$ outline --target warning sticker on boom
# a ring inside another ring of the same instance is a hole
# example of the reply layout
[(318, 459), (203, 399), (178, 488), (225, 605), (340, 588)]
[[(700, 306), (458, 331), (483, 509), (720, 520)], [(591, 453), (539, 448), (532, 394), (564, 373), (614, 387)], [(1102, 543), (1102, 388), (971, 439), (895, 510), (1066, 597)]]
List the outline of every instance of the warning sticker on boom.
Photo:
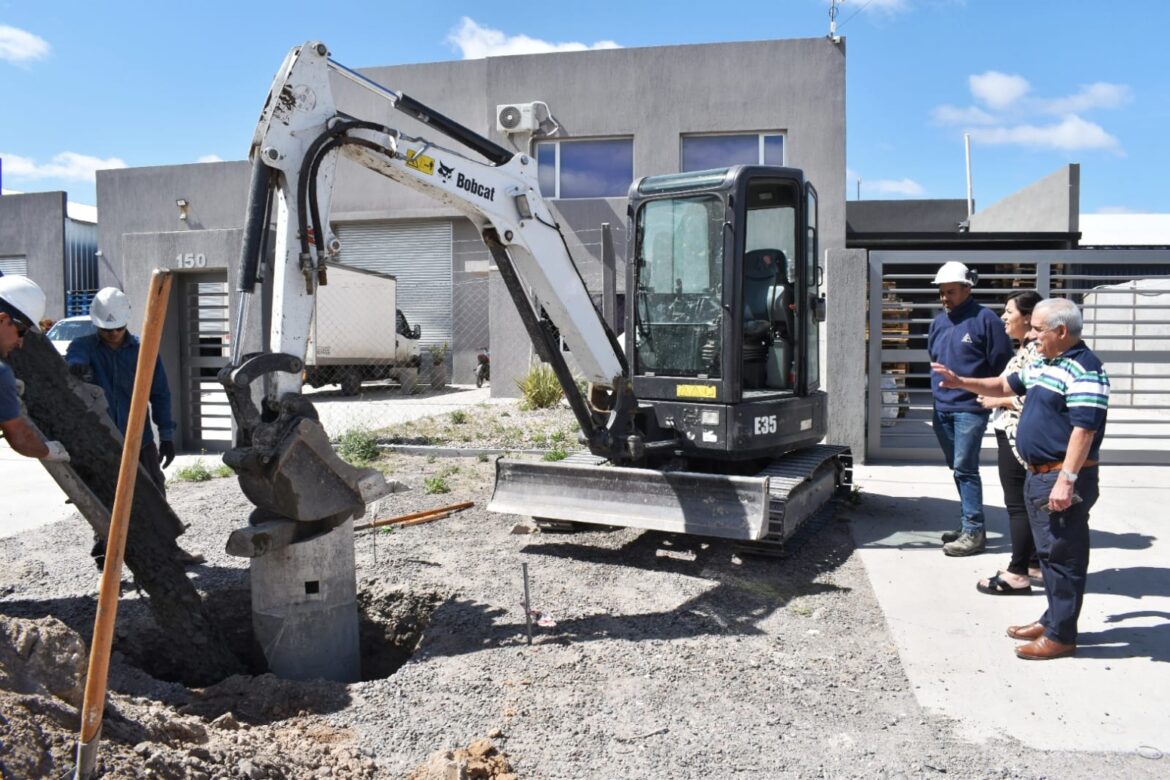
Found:
[(416, 170), (427, 175), (434, 175), (435, 159), (425, 155), (417, 154), (412, 150), (408, 150), (406, 154), (406, 166)]

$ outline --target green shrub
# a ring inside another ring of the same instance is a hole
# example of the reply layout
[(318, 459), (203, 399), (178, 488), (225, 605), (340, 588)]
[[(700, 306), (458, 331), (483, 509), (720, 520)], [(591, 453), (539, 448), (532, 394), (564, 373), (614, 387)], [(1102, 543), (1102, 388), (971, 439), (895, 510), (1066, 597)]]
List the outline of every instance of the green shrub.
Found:
[(485, 452), (480, 452), (477, 456), (477, 461), (481, 463), (488, 462), (489, 458), (488, 454)]
[(562, 430), (557, 430), (548, 435), (549, 441), (558, 444), (566, 441), (567, 437), (566, 431)]
[(377, 459), (379, 455), (377, 440), (370, 432), (362, 429), (351, 429), (340, 436), (337, 441), (336, 448), (339, 455), (345, 460), (353, 464), (365, 464)]
[(542, 458), (545, 461), (550, 461), (550, 462), (563, 460), (569, 455), (564, 449), (556, 448), (544, 454)]
[(461, 410), (455, 410), (450, 413), (450, 417), (452, 424), (461, 425), (467, 422), (468, 417), (465, 411)]
[(235, 475), (235, 471), (230, 467), (225, 464), (221, 464), (212, 471), (213, 476), (221, 478), (231, 477)]
[(445, 478), (440, 475), (424, 479), (424, 492), (427, 494), (437, 494), (450, 492), (450, 488)]
[(523, 397), (521, 408), (525, 410), (543, 409), (550, 408), (559, 403), (563, 396), (563, 391), (552, 368), (546, 364), (541, 363), (532, 367), (524, 377), (515, 382)]
[(208, 481), (212, 478), (212, 474), (208, 469), (203, 459), (199, 458), (189, 465), (178, 469), (175, 473), (175, 480), (180, 481), (197, 482)]

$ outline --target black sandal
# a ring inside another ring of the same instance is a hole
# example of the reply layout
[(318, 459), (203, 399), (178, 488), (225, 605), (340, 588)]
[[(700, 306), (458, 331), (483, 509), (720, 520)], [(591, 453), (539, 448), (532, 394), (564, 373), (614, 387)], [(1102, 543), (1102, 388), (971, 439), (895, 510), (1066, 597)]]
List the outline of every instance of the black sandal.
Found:
[(1011, 586), (997, 573), (989, 578), (986, 586), (981, 583), (977, 583), (977, 591), (990, 595), (1029, 595), (1033, 592), (1030, 584), (1019, 588)]

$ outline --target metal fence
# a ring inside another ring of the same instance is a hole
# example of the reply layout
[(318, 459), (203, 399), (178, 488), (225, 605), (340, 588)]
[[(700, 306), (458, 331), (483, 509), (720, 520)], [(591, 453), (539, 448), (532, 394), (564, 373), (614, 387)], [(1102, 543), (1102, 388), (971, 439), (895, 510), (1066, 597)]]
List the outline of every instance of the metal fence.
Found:
[[(1084, 340), (1104, 362), (1111, 384), (1109, 420), (1101, 457), (1112, 463), (1170, 464), (1170, 316), (1170, 250), (1055, 250), (1022, 252), (872, 252), (869, 256), (867, 455), (875, 459), (936, 460), (941, 456), (931, 425), (932, 400), (926, 340), (930, 322), (941, 309), (936, 288), (930, 283), (940, 264), (957, 258), (980, 274), (973, 293), (977, 301), (999, 313), (1008, 294), (1021, 289), (1034, 289), (1046, 297), (1068, 297), (1080, 306), (1085, 319)], [(994, 436), (988, 432), (983, 447), (994, 449)]]

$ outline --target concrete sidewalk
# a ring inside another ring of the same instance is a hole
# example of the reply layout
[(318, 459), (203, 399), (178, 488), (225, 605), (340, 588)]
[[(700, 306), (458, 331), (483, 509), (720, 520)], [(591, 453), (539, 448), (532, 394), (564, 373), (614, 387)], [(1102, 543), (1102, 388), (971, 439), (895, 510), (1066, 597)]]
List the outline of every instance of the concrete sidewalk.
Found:
[(1170, 546), (1163, 529), (1170, 500), (1170, 469), (1163, 467), (1101, 467), (1101, 497), (1091, 515), (1093, 549), (1076, 658), (1028, 663), (1014, 656), (1015, 641), (1005, 636), (1005, 627), (1039, 619), (1047, 604), (1040, 588), (1031, 596), (989, 596), (975, 590), (976, 581), (1006, 566), (1010, 555), (1006, 513), (995, 468), (982, 469), (989, 530), (988, 553), (965, 558), (948, 558), (941, 552), (940, 533), (957, 526), (958, 498), (951, 474), (944, 466), (870, 465), (856, 467), (855, 482), (862, 487), (862, 502), (849, 513), (857, 546), (916, 696), (924, 707), (955, 719), (958, 735), (969, 740), (1008, 735), (1038, 749), (1132, 751), (1148, 746), (1170, 754), (1170, 710), (1164, 704), (1170, 686)]

